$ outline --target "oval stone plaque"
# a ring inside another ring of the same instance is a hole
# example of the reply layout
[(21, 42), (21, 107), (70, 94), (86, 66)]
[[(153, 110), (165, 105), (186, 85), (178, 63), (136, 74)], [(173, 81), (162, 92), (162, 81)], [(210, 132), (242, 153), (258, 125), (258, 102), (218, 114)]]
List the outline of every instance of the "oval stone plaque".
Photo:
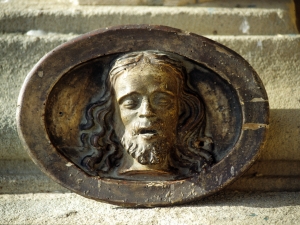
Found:
[(169, 205), (190, 202), (218, 191), (238, 177), (253, 163), (264, 143), (268, 122), (268, 98), (260, 78), (249, 64), (235, 52), (220, 44), (201, 36), (176, 29), (162, 26), (134, 25), (102, 29), (82, 35), (56, 48), (44, 56), (27, 76), (19, 96), (17, 115), (18, 132), (23, 143), (34, 162), (49, 176), (57, 182), (69, 189), (88, 198), (129, 207), (144, 206), (148, 207)]

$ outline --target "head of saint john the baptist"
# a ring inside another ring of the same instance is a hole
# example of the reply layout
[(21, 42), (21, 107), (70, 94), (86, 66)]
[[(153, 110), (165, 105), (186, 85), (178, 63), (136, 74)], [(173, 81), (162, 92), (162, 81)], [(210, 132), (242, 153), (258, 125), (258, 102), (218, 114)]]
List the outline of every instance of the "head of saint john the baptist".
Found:
[(153, 51), (144, 51), (125, 54), (114, 61), (109, 72), (105, 86), (106, 90), (99, 101), (89, 106), (86, 115), (87, 123), (82, 126), (82, 142), (94, 150), (92, 154), (87, 155), (81, 162), (87, 168), (90, 173), (104, 174), (114, 170), (124, 173), (134, 171), (180, 171), (183, 167), (186, 171), (195, 172), (199, 171), (204, 167), (212, 163), (212, 156), (210, 149), (211, 140), (203, 134), (205, 123), (204, 108), (199, 96), (189, 87), (185, 69), (180, 61), (163, 52)]

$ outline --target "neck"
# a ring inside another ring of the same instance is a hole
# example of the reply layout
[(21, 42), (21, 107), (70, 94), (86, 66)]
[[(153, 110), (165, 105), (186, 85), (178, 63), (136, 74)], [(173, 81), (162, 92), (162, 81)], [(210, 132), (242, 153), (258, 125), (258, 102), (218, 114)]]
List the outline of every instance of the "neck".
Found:
[(129, 173), (132, 174), (136, 173), (137, 174), (143, 174), (141, 173), (148, 174), (154, 174), (152, 175), (159, 174), (169, 174), (169, 161), (167, 156), (166, 160), (163, 163), (159, 164), (154, 164), (144, 165), (140, 163), (126, 152), (124, 152), (123, 157), (123, 159), (121, 165), (119, 166), (118, 173), (121, 174)]

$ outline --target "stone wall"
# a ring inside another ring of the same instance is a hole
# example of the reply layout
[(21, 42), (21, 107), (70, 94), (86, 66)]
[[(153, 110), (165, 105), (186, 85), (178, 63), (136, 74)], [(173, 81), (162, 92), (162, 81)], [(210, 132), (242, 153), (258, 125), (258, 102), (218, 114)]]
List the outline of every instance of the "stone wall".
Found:
[[(78, 0), (77, 5), (72, 1), (63, 1), (55, 0), (48, 2), (33, 0), (23, 2), (19, 0), (0, 1), (0, 110), (1, 114), (0, 123), (0, 193), (18, 193), (60, 191), (67, 191), (42, 174), (37, 167), (33, 164), (21, 145), (17, 135), (15, 117), (17, 99), (20, 88), (28, 72), (41, 57), (56, 46), (81, 34), (99, 28), (123, 24), (157, 24), (171, 26), (206, 36), (227, 46), (243, 56), (254, 68), (260, 76), (266, 88), (270, 103), (270, 130), (266, 145), (262, 152), (259, 160), (247, 173), (227, 188), (233, 190), (300, 191), (300, 141), (299, 137), (300, 133), (300, 37), (295, 24), (294, 3), (288, 0), (268, 1), (244, 1), (240, 4), (233, 0), (228, 3), (216, 1), (198, 1), (195, 5), (177, 7), (155, 6), (101, 6), (81, 5), (86, 3), (99, 2), (101, 0)], [(156, 1), (159, 2), (185, 2), (191, 3), (196, 1)], [(131, 1), (127, 2), (151, 2), (149, 1)]]

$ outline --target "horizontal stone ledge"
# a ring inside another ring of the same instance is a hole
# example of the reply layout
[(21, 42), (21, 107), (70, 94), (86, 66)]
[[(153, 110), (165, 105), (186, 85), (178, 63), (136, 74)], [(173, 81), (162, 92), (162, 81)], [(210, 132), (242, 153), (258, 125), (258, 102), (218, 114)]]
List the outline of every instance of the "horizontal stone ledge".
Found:
[(70, 192), (69, 190), (56, 183), (49, 178), (45, 175), (41, 174), (28, 174), (24, 175), (0, 175), (0, 194), (11, 194), (16, 193), (20, 194), (25, 193), (50, 193), (61, 192), (63, 193)]
[(110, 224), (184, 224), (188, 225), (220, 224), (224, 225), (241, 224), (300, 224), (300, 208), (299, 204), (300, 198), (299, 192), (246, 193), (225, 192), (220, 193), (192, 203), (177, 207), (146, 208), (124, 208), (99, 202), (82, 197), (73, 193), (37, 194), (7, 195), (0, 195), (0, 204), (3, 210), (1, 212), (0, 223), (5, 224)]
[(64, 33), (85, 33), (103, 27), (132, 24), (142, 24), (165, 25), (204, 35), (265, 35), (288, 34), (294, 34), (298, 33), (295, 23), (293, 21), (294, 16), (288, 8), (283, 9), (269, 8), (232, 8), (196, 7), (175, 7), (135, 6), (59, 6), (55, 7), (51, 6), (32, 6), (23, 8), (21, 3), (16, 9), (5, 4), (1, 4), (0, 15), (0, 32), (6, 33), (17, 32), (27, 33), (31, 30), (41, 30), (45, 32)]
[[(58, 184), (43, 174), (28, 174), (26, 175), (0, 175), (0, 194), (12, 194), (35, 193), (52, 193), (57, 192), (66, 193), (71, 191)], [(271, 191), (300, 191), (300, 176), (271, 176), (255, 177), (243, 176), (230, 185), (225, 188), (226, 190), (247, 192), (256, 191), (268, 192)]]
[[(300, 118), (300, 109), (271, 109), (270, 114), (270, 127), (268, 135), (265, 146), (261, 152), (261, 160), (300, 160), (299, 150), (300, 148), (300, 141), (299, 136), (300, 130), (300, 126), (298, 118)], [(10, 115), (2, 109), (3, 115), (2, 119), (3, 123), (0, 129), (0, 142), (1, 146), (0, 153), (0, 159), (11, 160), (9, 159), (18, 160), (28, 160), (29, 156), (25, 150), (20, 142), (16, 129), (14, 118), (9, 118), (15, 115), (14, 111), (12, 116)], [(4, 122), (12, 122), (3, 127)]]
[[(264, 149), (261, 154), (262, 160), (300, 160), (300, 141), (299, 137), (300, 131), (300, 126), (299, 122), (300, 114), (300, 104), (299, 100), (300, 92), (300, 78), (299, 74), (300, 68), (299, 60), (300, 56), (300, 35), (279, 35), (275, 36), (207, 36), (233, 49), (243, 56), (253, 67), (257, 71), (265, 86), (268, 94), (271, 109), (270, 122), (271, 122), (269, 136)], [(45, 54), (60, 44), (75, 37), (75, 35), (54, 34), (41, 36), (32, 36), (17, 34), (4, 34), (0, 36), (0, 57), (1, 61), (0, 72), (0, 111), (1, 115), (0, 120), (0, 158), (5, 159), (28, 159), (28, 155), (24, 150), (19, 140), (16, 129), (15, 121), (15, 117), (17, 98), (22, 84), (27, 74), (33, 67), (36, 62)]]
[(228, 190), (234, 190), (246, 192), (253, 191), (261, 191), (265, 192), (274, 191), (300, 191), (300, 176), (295, 176), (283, 177), (277, 176), (271, 177), (265, 176), (267, 177), (242, 177), (231, 185), (226, 188)]
[[(291, 177), (300, 176), (300, 160), (257, 160), (251, 168), (244, 173), (242, 177), (246, 178), (261, 177)], [(5, 176), (3, 175), (12, 176), (40, 175), (44, 175), (38, 167), (34, 164), (32, 160), (29, 159), (25, 160), (10, 160), (0, 159), (0, 176)], [(300, 179), (299, 182), (300, 184)]]
[[(243, 191), (300, 191), (300, 161), (280, 161), (258, 161), (243, 175), (233, 183), (226, 187), (226, 190)], [(25, 193), (34, 193), (57, 192), (71, 192), (49, 178), (44, 174), (40, 170), (31, 160), (0, 160), (0, 194)]]
[(180, 6), (185, 5), (194, 4), (198, 1), (196, 0), (71, 0), (69, 1), (76, 5), (132, 5), (134, 6), (139, 5), (143, 5), (170, 6)]
[[(293, 5), (293, 2), (290, 0), (278, 0), (274, 1), (248, 0), (238, 1), (234, 0), (229, 1), (217, 0), (210, 1), (206, 0), (69, 0), (70, 4), (77, 5), (118, 5), (116, 6), (123, 5), (148, 5), (163, 6), (161, 5), (170, 6), (180, 6), (187, 5), (192, 7), (197, 6), (205, 7), (230, 8), (274, 8), (287, 9)], [(57, 3), (63, 3), (58, 0), (51, 0), (51, 2), (59, 1)], [(67, 4), (68, 0), (65, 0)], [(31, 0), (26, 0), (29, 1)]]
[(224, 8), (236, 8), (277, 9), (283, 9), (288, 10), (294, 7), (293, 0), (280, 0), (272, 1), (250, 0), (245, 0), (241, 1), (235, 0), (226, 1), (220, 0), (215, 0), (211, 1), (207, 0), (51, 0), (47, 1), (41, 0), (28, 0), (24, 1), (20, 0), (7, 1), (5, 0), (1, 3), (7, 8), (36, 8), (40, 9), (43, 8), (68, 7), (72, 5), (78, 5), (82, 4), (96, 6), (97, 4), (102, 5), (117, 5), (117, 6), (129, 4), (131, 6), (139, 4), (140, 5), (153, 5), (160, 6), (167, 3), (175, 5), (177, 3), (186, 4), (192, 7), (197, 6), (201, 7)]
[[(278, 177), (296, 177), (296, 176), (300, 177), (300, 160), (281, 160), (283, 161), (277, 160), (258, 160), (258, 161), (254, 163), (254, 165), (241, 177), (248, 178), (258, 178), (269, 177), (273, 178)], [(299, 183), (300, 185), (300, 181), (299, 179)]]

